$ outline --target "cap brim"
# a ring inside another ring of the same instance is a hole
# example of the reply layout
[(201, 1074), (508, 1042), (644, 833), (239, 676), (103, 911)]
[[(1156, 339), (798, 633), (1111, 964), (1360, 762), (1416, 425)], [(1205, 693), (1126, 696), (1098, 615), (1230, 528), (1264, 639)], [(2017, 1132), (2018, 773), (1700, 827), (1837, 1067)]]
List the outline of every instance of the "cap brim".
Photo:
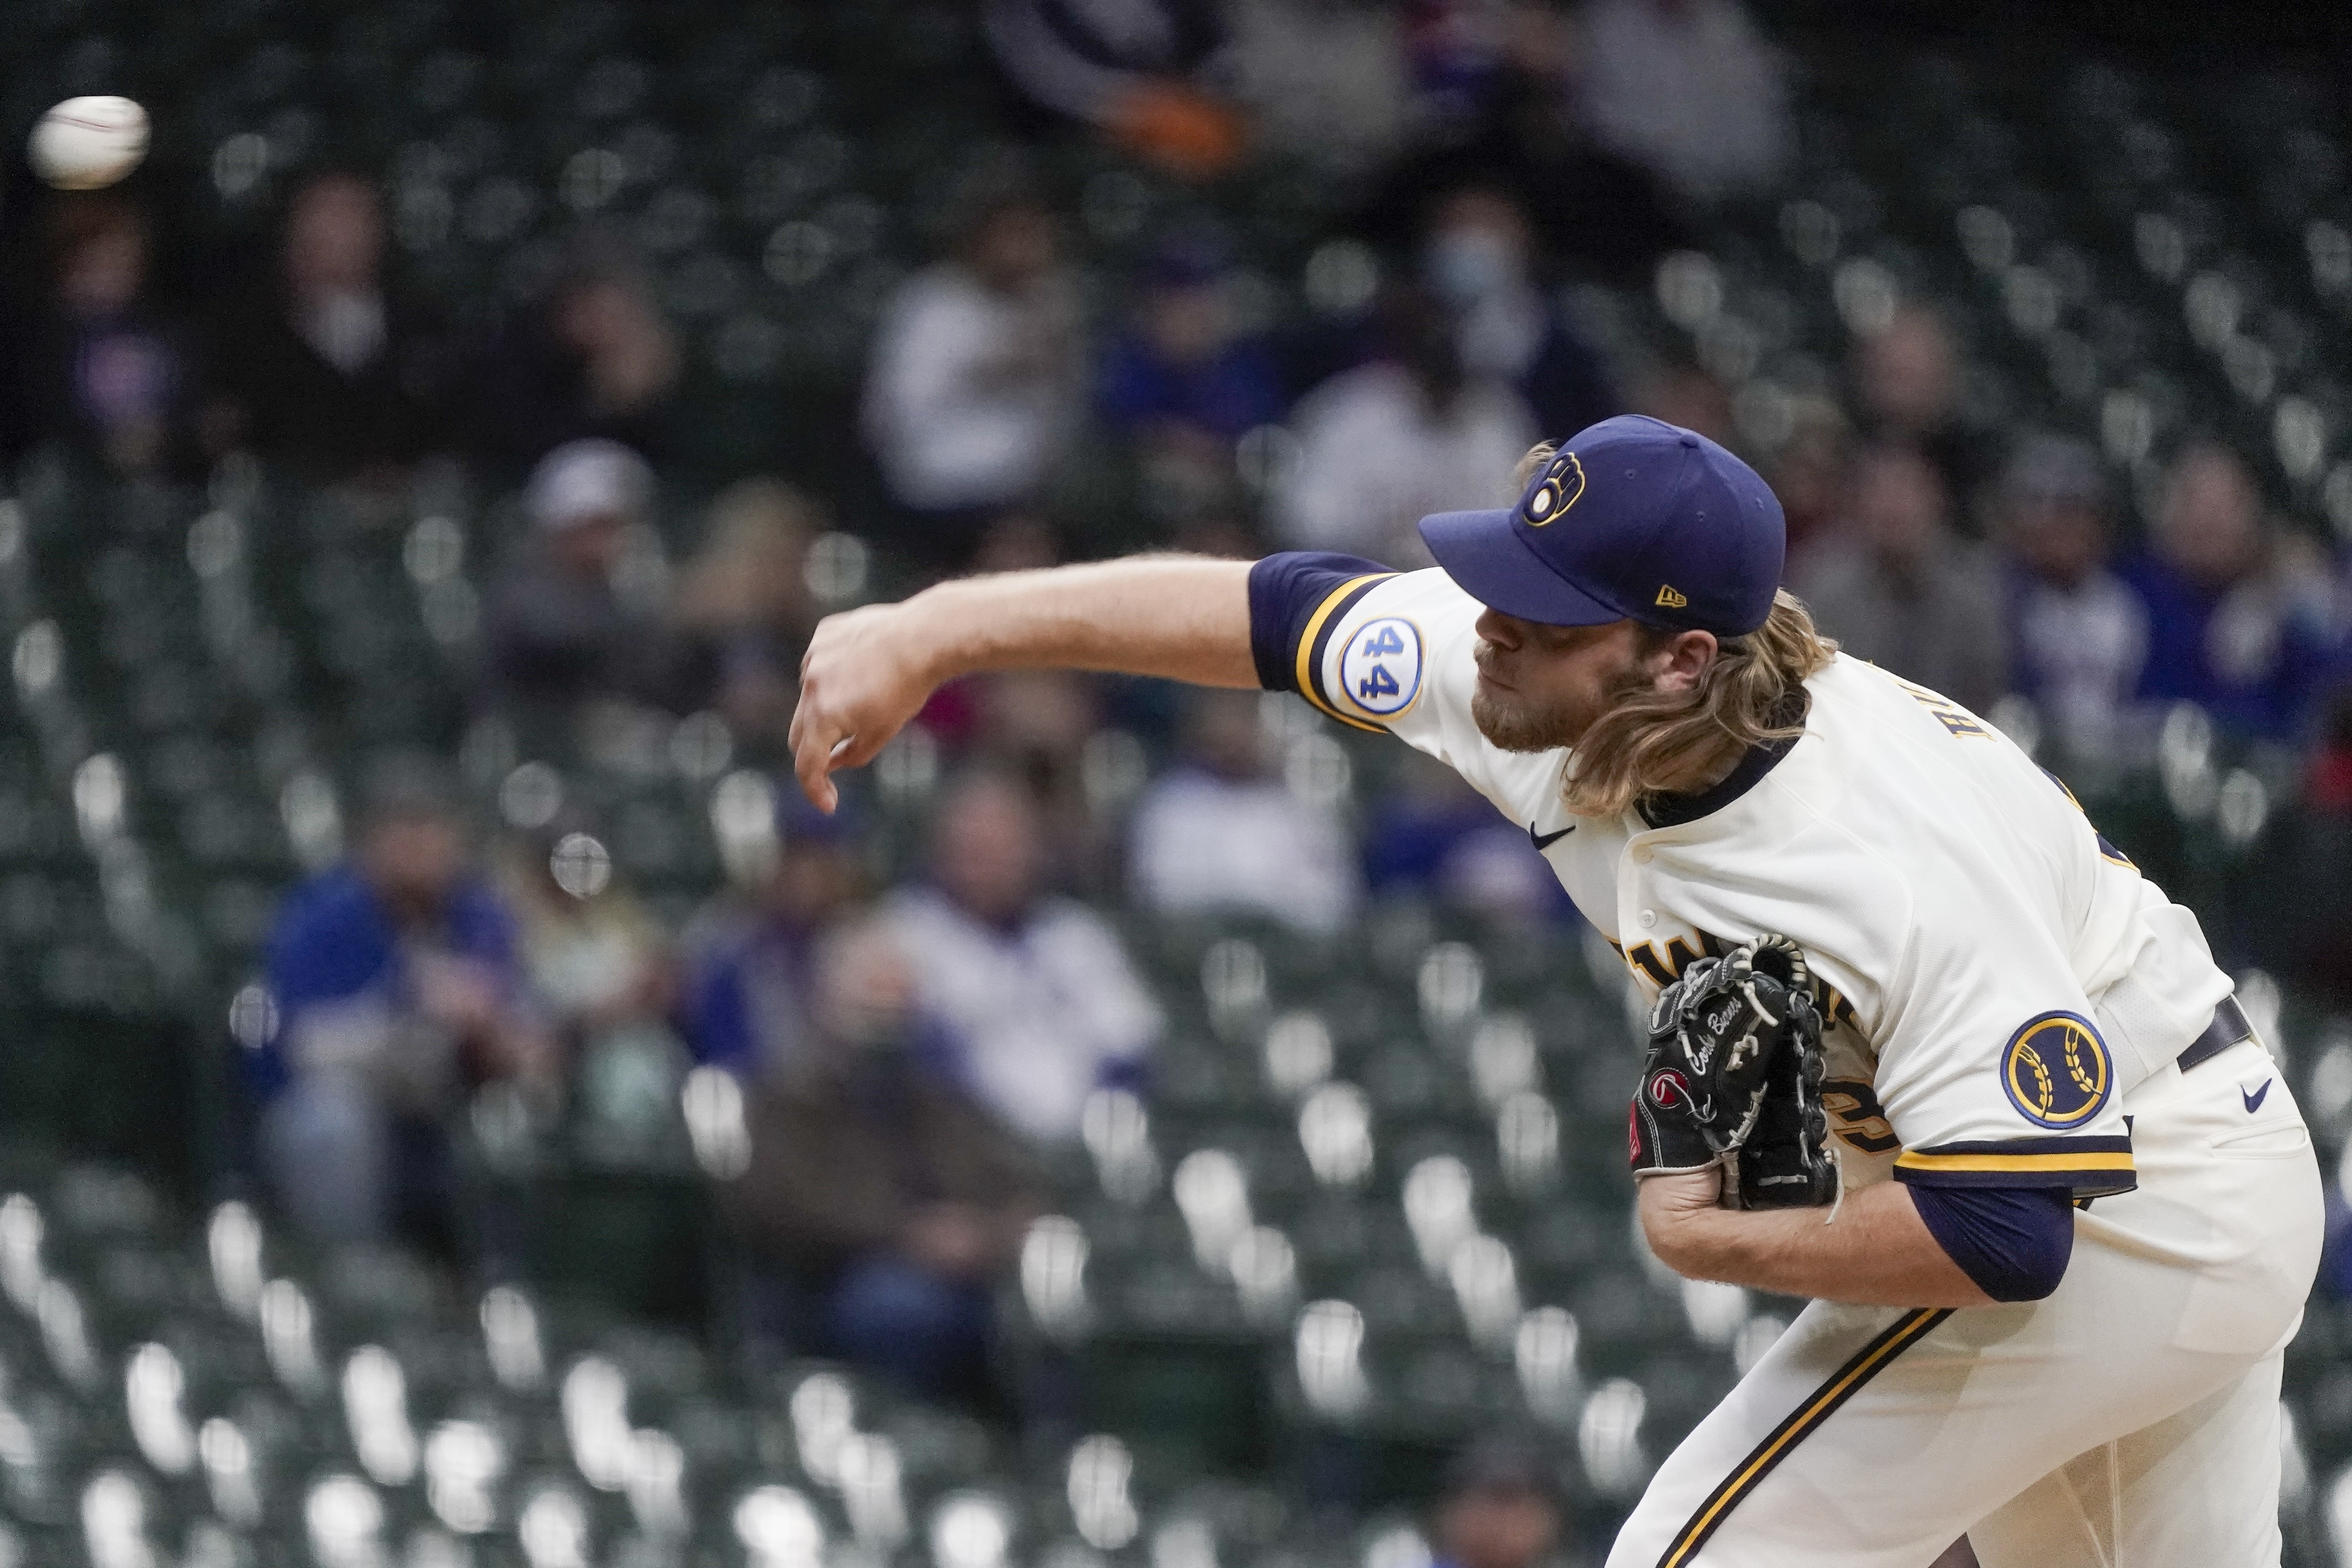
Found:
[(1466, 593), (1492, 609), (1537, 624), (1560, 626), (1601, 625), (1627, 618), (1626, 615), (1570, 584), (1534, 552), (1514, 528), (1514, 512), (1508, 509), (1438, 513), (1422, 519), (1419, 531), (1441, 567)]

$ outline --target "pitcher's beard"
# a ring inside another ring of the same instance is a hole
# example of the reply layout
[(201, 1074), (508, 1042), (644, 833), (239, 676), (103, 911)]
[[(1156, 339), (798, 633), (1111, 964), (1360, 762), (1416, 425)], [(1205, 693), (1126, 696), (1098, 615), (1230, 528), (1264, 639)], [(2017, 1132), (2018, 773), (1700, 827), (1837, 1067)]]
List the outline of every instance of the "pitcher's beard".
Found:
[(1568, 703), (1550, 710), (1535, 709), (1519, 700), (1517, 694), (1494, 690), (1483, 683), (1473, 687), (1471, 709), (1474, 723), (1488, 742), (1506, 752), (1525, 754), (1571, 748), (1583, 739), (1597, 721), (1622, 704), (1636, 700), (1653, 689), (1653, 680), (1637, 668), (1628, 668), (1609, 679), (1599, 705), (1590, 710)]
[(1470, 711), (1478, 731), (1491, 744), (1507, 752), (1530, 754), (1570, 747), (1590, 725), (1565, 712), (1535, 711), (1512, 701), (1494, 698), (1483, 688), (1474, 689)]

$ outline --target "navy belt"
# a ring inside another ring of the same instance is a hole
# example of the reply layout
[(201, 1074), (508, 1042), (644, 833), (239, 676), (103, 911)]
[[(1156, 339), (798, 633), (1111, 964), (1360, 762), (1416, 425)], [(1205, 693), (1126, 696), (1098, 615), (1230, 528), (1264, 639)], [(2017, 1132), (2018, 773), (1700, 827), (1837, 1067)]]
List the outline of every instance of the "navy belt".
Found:
[(2191, 1069), (2253, 1035), (2254, 1031), (2238, 1000), (2231, 996), (2223, 999), (2216, 1007), (2211, 1020), (2204, 1031), (2179, 1055), (2176, 1065), (2184, 1072)]

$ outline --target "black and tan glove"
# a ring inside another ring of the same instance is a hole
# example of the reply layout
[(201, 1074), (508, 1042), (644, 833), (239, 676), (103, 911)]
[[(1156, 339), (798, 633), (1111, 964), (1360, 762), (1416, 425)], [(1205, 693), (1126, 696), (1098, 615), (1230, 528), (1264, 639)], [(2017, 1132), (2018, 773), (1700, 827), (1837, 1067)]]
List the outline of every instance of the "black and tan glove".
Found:
[(1630, 1162), (1637, 1177), (1720, 1169), (1727, 1204), (1742, 1208), (1807, 1206), (1831, 1203), (1839, 1182), (1821, 1100), (1822, 1025), (1801, 951), (1789, 938), (1768, 934), (1719, 957), (1697, 960), (1663, 991), (1652, 1013), (1648, 1049), (1630, 1114)]

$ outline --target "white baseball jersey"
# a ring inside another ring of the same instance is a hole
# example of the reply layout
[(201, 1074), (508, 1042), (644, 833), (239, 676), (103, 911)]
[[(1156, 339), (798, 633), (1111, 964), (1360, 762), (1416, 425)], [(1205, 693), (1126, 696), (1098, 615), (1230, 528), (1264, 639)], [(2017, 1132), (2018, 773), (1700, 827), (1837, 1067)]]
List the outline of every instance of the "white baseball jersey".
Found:
[[(1568, 752), (1506, 753), (1483, 739), (1471, 716), (1477, 603), (1435, 570), (1365, 580), (1336, 589), (1299, 648), (1302, 693), (1334, 717), (1382, 727), (1447, 763), (1530, 833), (1580, 910), (1612, 942), (1652, 995), (1694, 957), (1773, 931), (1795, 939), (1828, 991), (1831, 1098), (1851, 1184), (1889, 1173), (1927, 1184), (2006, 1184), (2046, 1176), (2091, 1196), (2132, 1185), (2121, 1091), (2163, 1066), (2201, 1030), (2231, 983), (2214, 964), (2196, 924), (2099, 837), (2065, 789), (1991, 727), (1939, 696), (1842, 655), (1808, 681), (1804, 735), (1777, 758), (1761, 754), (1709, 794), (1678, 804), (1671, 817), (1577, 818), (1559, 799)], [(2093, 1002), (2128, 974), (2137, 977), (2125, 1043)]]
[[(1938, 695), (1842, 655), (1807, 681), (1802, 735), (1782, 748), (1758, 751), (1706, 794), (1607, 821), (1570, 815), (1559, 795), (1569, 753), (1509, 754), (1484, 740), (1471, 717), (1478, 605), (1439, 571), (1335, 579), (1289, 627), (1286, 680), (1332, 718), (1389, 731), (1450, 765), (1529, 833), (1568, 891), (1652, 995), (1695, 956), (1770, 931), (1795, 939), (1824, 988), (1831, 1118), (1848, 1188), (1893, 1177), (1921, 1185), (2067, 1186), (2085, 1199), (2066, 1277), (2048, 1299), (1951, 1312), (1816, 1305), (1663, 1468), (1610, 1559), (1612, 1567), (1779, 1563), (1919, 1568), (1966, 1529), (1987, 1566), (2115, 1562), (2147, 1564), (2274, 1563), (2279, 1359), (2317, 1261), (2316, 1168), (2298, 1114), (2258, 1041), (2244, 1041), (2192, 1075), (2172, 1065), (2231, 989), (2194, 921), (2096, 833), (2064, 788), (1987, 723)], [(2115, 1471), (2095, 1491), (2069, 1468), (2089, 1454)], [(2189, 1485), (2181, 1454), (2207, 1468)]]

